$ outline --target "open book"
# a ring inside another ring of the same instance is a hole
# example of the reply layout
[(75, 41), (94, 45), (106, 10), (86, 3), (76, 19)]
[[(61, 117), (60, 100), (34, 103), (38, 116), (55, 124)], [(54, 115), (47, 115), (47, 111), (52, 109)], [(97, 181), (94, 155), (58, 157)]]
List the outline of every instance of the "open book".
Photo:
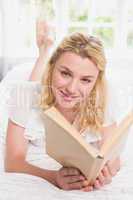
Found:
[(85, 140), (79, 133), (74, 126), (69, 123), (64, 117), (55, 107), (51, 107), (44, 112), (44, 118), (46, 137), (46, 151), (48, 154), (50, 156), (62, 165), (66, 167), (75, 167), (79, 169), (86, 177), (88, 179), (89, 183), (93, 183), (106, 162), (111, 159), (114, 158), (120, 154), (123, 142), (127, 134), (128, 129), (133, 123), (133, 111), (128, 114), (119, 124), (118, 126), (109, 137), (102, 145), (100, 150), (85, 141)]

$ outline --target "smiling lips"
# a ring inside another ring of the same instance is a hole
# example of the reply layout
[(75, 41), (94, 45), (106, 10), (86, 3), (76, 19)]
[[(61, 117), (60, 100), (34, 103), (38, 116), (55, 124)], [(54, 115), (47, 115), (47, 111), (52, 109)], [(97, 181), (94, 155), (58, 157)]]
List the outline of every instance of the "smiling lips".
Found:
[(61, 97), (62, 95), (65, 100), (70, 101), (76, 98), (78, 96), (71, 96), (66, 93), (65, 92), (60, 90), (61, 95)]

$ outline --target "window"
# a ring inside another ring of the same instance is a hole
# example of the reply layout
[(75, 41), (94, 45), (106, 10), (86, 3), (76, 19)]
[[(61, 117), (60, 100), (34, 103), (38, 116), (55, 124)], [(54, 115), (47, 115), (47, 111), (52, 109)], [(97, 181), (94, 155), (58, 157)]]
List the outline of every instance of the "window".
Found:
[(93, 12), (93, 23), (92, 34), (96, 35), (97, 36), (102, 40), (104, 45), (106, 48), (110, 48), (114, 47), (115, 30), (116, 14), (117, 12), (116, 1), (110, 1), (102, 0), (100, 1), (95, 1), (95, 5), (93, 5), (93, 9), (96, 9)]
[[(133, 20), (133, 4), (132, 0), (114, 0), (110, 1), (102, 0), (81, 0), (83, 1), (77, 0), (68, 0), (64, 7), (59, 7), (64, 10), (65, 16), (64, 20), (64, 24), (66, 24), (65, 29), (65, 33), (70, 33), (76, 31), (86, 32), (90, 34), (94, 35), (100, 38), (102, 41), (106, 50), (107, 54), (109, 53), (111, 56), (113, 52), (115, 56), (117, 53), (118, 55), (116, 56), (120, 56), (119, 52), (123, 49), (123, 55), (121, 53), (121, 57), (122, 56), (127, 54), (128, 55), (129, 50), (133, 51), (133, 28), (132, 24)], [(55, 0), (57, 5), (55, 6), (58, 6), (60, 1), (59, 0)], [(66, 2), (66, 0), (63, 1)], [(63, 16), (62, 19), (63, 21)]]
[[(1, 0), (3, 3), (4, 12), (5, 32), (6, 33), (4, 37), (8, 51), (7, 52), (8, 55), (22, 57), (27, 56), (35, 57), (37, 54), (37, 50), (35, 40), (35, 21), (38, 16), (51, 21), (56, 24), (56, 35), (57, 41), (61, 39), (65, 34), (70, 33), (77, 31), (86, 32), (90, 34), (94, 35), (98, 37), (102, 40), (105, 47), (106, 51), (112, 54), (112, 52), (116, 53), (123, 49), (123, 53), (125, 56), (128, 51), (133, 51), (133, 0), (113, 0), (109, 1), (105, 0), (54, 0), (5, 0)], [(11, 49), (14, 44), (14, 53)], [(12, 6), (12, 14), (10, 9)]]
[(115, 44), (115, 28), (116, 16), (117, 10), (116, 1), (111, 1), (111, 3), (105, 0), (97, 1), (99, 0), (85, 0), (79, 1), (73, 0), (69, 0), (69, 25), (68, 32), (79, 31), (87, 32), (94, 35), (98, 37), (102, 40), (105, 47), (106, 48), (113, 48)]
[(83, 0), (81, 5), (81, 1), (79, 0), (78, 1), (74, 0), (71, 1), (69, 0), (68, 7), (68, 18), (69, 22), (68, 31), (70, 33), (78, 31), (82, 32), (86, 32), (87, 34), (88, 30), (88, 25), (87, 27), (88, 22), (88, 18), (90, 15), (90, 1), (88, 0)]
[(70, 1), (69, 2), (69, 17), (71, 21), (76, 22), (87, 22), (88, 18), (88, 13), (90, 6), (90, 1), (88, 0), (82, 0), (82, 4), (80, 0), (72, 0)]

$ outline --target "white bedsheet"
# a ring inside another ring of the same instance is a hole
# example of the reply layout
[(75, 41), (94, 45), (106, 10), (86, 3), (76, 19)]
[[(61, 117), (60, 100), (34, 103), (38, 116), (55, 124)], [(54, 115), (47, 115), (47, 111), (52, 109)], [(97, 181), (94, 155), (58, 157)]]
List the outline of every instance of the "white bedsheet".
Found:
[[(0, 129), (0, 200), (44, 200), (62, 200), (60, 199), (67, 200), (126, 200), (133, 200), (133, 155), (132, 151), (133, 147), (133, 127), (130, 131), (131, 133), (129, 136), (125, 150), (122, 157), (123, 159), (121, 170), (119, 172), (113, 179), (112, 183), (103, 187), (100, 191), (87, 192), (83, 192), (75, 190), (76, 191), (64, 191), (57, 188), (43, 179), (33, 176), (24, 174), (10, 173), (5, 173), (3, 170), (3, 150), (5, 141), (3, 135), (3, 131), (4, 130)], [(35, 146), (30, 146), (28, 158), (30, 162), (42, 167), (47, 168), (56, 168), (55, 163), (46, 156), (44, 156), (42, 147), (38, 148)], [(4, 111), (1, 107), (0, 112), (0, 127), (5, 128), (5, 124), (6, 124), (4, 116)]]

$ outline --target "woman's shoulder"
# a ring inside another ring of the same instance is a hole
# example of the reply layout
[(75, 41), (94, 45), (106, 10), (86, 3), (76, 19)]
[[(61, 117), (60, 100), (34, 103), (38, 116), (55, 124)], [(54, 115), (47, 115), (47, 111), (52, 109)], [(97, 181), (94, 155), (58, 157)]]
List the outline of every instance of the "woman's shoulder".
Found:
[(33, 106), (34, 100), (38, 100), (37, 99), (41, 91), (41, 86), (40, 82), (26, 81), (11, 81), (10, 86), (9, 97), (11, 98), (9, 98), (15, 105), (20, 107), (24, 106), (25, 107), (29, 107)]
[(10, 85), (10, 89), (8, 103), (9, 118), (16, 123), (24, 127), (26, 126), (27, 120), (30, 114), (34, 111), (36, 114), (39, 113), (39, 97), (41, 88), (41, 84), (39, 82), (23, 81), (11, 81)]
[(16, 124), (26, 129), (24, 133), (26, 138), (31, 141), (35, 141), (41, 138), (44, 134), (45, 130), (42, 118), (41, 116), (42, 114), (39, 104), (39, 97), (41, 89), (41, 85), (39, 82), (23, 81), (16, 81), (11, 83), (10, 97), (9, 98), (8, 111), (9, 119)]
[(21, 90), (26, 92), (27, 91), (35, 92), (35, 91), (39, 92), (41, 88), (41, 83), (38, 81), (23, 80), (18, 81), (18, 80), (13, 81), (13, 80), (9, 81), (6, 81), (8, 86), (11, 91), (16, 90), (16, 91)]

